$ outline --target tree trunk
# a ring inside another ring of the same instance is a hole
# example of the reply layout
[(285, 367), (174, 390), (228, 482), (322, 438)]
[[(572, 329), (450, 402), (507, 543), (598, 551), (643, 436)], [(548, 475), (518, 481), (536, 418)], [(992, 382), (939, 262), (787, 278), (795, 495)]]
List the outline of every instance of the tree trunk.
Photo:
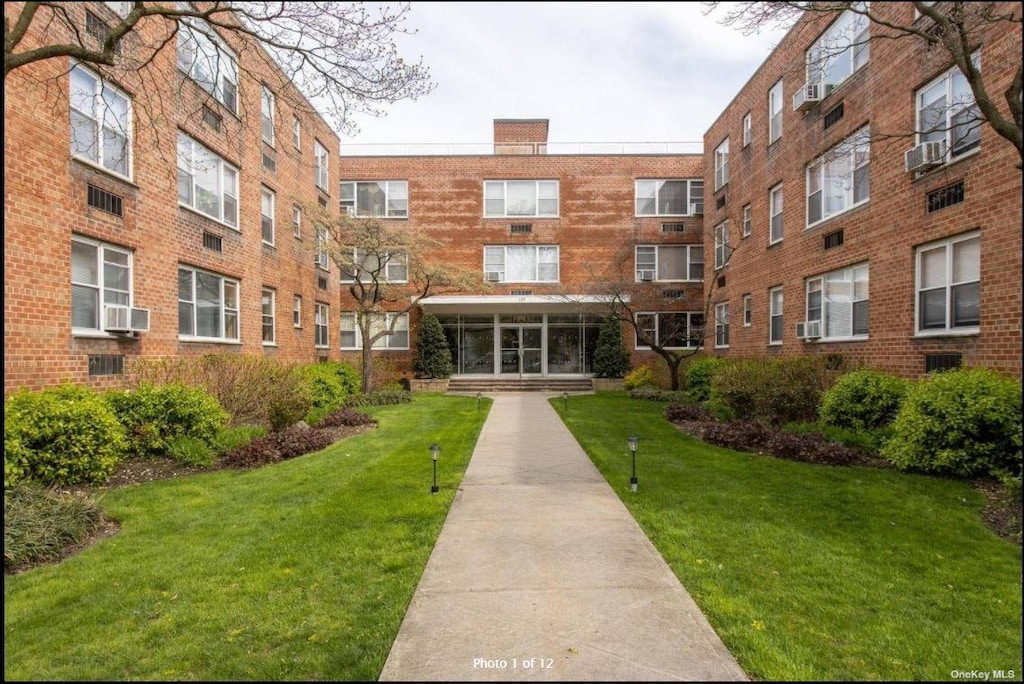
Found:
[(362, 340), (362, 390), (363, 394), (372, 392), (372, 344), (370, 341), (370, 326), (367, 318), (365, 324), (360, 324)]

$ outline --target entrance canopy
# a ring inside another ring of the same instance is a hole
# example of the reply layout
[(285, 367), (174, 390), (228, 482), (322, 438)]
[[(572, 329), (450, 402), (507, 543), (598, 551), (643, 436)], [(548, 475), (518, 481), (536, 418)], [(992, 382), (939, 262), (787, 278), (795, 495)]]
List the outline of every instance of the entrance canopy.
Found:
[(419, 304), (425, 311), (435, 314), (453, 314), (534, 313), (571, 313), (584, 311), (591, 312), (606, 310), (613, 297), (601, 295), (468, 295), (432, 296), (419, 300)]

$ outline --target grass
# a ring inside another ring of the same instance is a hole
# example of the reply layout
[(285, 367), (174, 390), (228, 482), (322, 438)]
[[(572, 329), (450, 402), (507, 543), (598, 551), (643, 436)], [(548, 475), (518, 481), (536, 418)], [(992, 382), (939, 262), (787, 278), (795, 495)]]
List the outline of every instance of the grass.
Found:
[[(731, 652), (753, 678), (767, 680), (951, 680), (954, 670), (1014, 670), (1013, 678), (1021, 679), (1021, 549), (988, 531), (981, 522), (982, 497), (964, 482), (871, 469), (820, 466), (740, 453), (707, 445), (682, 433), (663, 418), (664, 404), (629, 399), (622, 392), (573, 397), (567, 412), (559, 398), (552, 404), (706, 615)], [(638, 493), (629, 492), (630, 460), (626, 438), (635, 432), (640, 438), (637, 460)]]
[[(67, 560), (5, 579), (5, 680), (373, 680), (378, 677), (470, 457), (486, 413), (477, 411), (474, 399), (432, 395), (408, 404), (364, 409), (379, 421), (379, 428), (342, 441), (323, 451), (252, 471), (226, 471), (111, 490), (102, 501), (105, 511), (121, 523), (120, 533)], [(430, 496), (432, 469), (429, 447), (435, 441), (443, 447), (438, 469), (439, 495)]]
[(102, 511), (91, 499), (70, 494), (64, 494), (35, 485), (23, 483), (4, 489), (4, 571), (32, 564), (57, 560), (65, 554), (67, 547), (86, 540), (102, 523)]

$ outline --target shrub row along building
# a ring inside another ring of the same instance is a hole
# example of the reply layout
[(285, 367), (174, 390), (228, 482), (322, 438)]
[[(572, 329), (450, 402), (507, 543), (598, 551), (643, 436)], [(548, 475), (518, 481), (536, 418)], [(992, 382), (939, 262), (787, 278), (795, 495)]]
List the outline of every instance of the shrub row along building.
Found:
[[(908, 376), (955, 365), (982, 365), (1021, 375), (1021, 175), (1015, 147), (975, 119), (977, 108), (958, 70), (920, 39), (870, 40), (873, 27), (849, 10), (840, 14), (806, 13), (706, 132), (703, 153), (657, 145), (561, 145), (548, 141), (546, 120), (494, 120), (494, 142), (485, 149), (366, 154), (338, 139), (261, 48), (194, 23), (140, 69), (102, 69), (54, 58), (16, 70), (5, 81), (5, 391), (71, 381), (112, 386), (137, 358), (228, 352), (261, 354), (291, 361), (356, 358), (362, 343), (349, 286), (359, 275), (329, 259), (328, 233), (311, 220), (345, 213), (431, 236), (434, 246), (420, 257), (477, 274), (470, 289), (427, 296), (411, 310), (380, 317), (389, 330), (373, 351), (409, 375), (420, 312), (436, 313), (446, 330), (459, 376), (589, 376), (599, 321), (613, 303), (627, 304), (638, 329), (663, 348), (733, 355), (827, 354), (853, 358)], [(1015, 31), (983, 30), (975, 58), (992, 93), (1003, 93), (1020, 64), (1020, 22)], [(131, 3), (69, 3), (88, 41)], [(395, 252), (381, 272), (395, 284), (411, 279), (407, 255)], [(908, 2), (876, 7), (894, 21), (926, 25)], [(624, 335), (636, 363), (657, 360), (630, 325)]]

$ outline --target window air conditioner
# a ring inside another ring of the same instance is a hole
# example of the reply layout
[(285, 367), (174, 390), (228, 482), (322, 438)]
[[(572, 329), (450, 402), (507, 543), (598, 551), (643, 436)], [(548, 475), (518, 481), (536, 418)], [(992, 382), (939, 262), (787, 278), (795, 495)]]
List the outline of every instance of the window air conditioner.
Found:
[(793, 94), (793, 111), (804, 111), (813, 109), (819, 104), (822, 98), (822, 84), (819, 82), (809, 82), (804, 84)]
[(689, 206), (689, 213), (692, 215), (703, 215), (703, 203), (691, 203)]
[(654, 280), (655, 272), (654, 270), (638, 270), (638, 277), (640, 281), (648, 282)]
[(945, 160), (945, 143), (941, 141), (934, 141), (922, 143), (912, 148), (905, 153), (905, 167), (907, 172), (911, 172), (923, 170), (943, 164)]
[(796, 322), (796, 337), (799, 339), (817, 339), (821, 337), (820, 329), (821, 325), (821, 321)]
[(489, 282), (500, 282), (501, 280), (502, 273), (498, 271), (489, 271), (485, 273), (485, 280)]
[(149, 310), (119, 305), (104, 305), (104, 330), (108, 332), (122, 333), (135, 332), (149, 332)]

